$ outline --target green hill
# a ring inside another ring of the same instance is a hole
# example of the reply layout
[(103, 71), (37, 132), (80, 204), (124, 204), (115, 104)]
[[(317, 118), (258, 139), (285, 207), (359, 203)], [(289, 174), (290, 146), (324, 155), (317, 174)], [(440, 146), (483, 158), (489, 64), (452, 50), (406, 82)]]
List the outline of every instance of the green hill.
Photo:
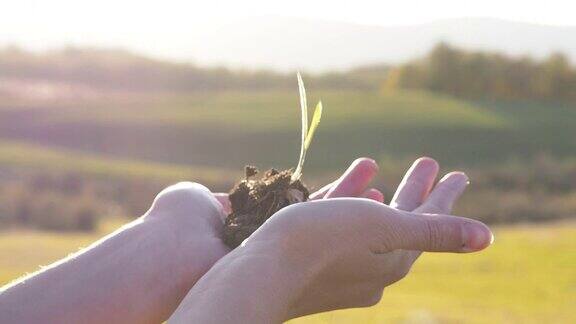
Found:
[[(299, 135), (299, 112), (296, 91), (269, 92), (228, 92), (182, 95), (143, 95), (129, 97), (94, 99), (78, 102), (29, 103), (16, 105), (0, 104), (0, 137), (33, 142), (44, 145), (131, 159), (141, 159), (166, 163), (236, 169), (248, 162), (263, 166), (291, 167), (297, 159)], [(380, 159), (404, 159), (420, 155), (431, 155), (452, 166), (462, 166), (499, 163), (512, 159), (547, 154), (564, 157), (576, 155), (576, 109), (570, 106), (530, 103), (474, 103), (422, 92), (404, 92), (384, 93), (353, 91), (316, 91), (309, 89), (311, 102), (323, 99), (325, 114), (310, 152), (307, 167), (308, 171), (331, 171), (344, 166), (357, 156), (365, 155)]]
[[(42, 199), (35, 199), (38, 223), (46, 218), (41, 211), (55, 202), (70, 209), (80, 209), (74, 202), (86, 196), (95, 219), (111, 213), (133, 216), (140, 215), (161, 188), (175, 181), (190, 180), (202, 182), (215, 190), (227, 190), (240, 175), (244, 164), (254, 164), (259, 167), (294, 168), (298, 156), (300, 132), (298, 103), (295, 91), (221, 92), (205, 94), (143, 94), (98, 96), (87, 99), (69, 99), (0, 101), (0, 175), (5, 179), (0, 202), (12, 206), (4, 217), (6, 226), (16, 226), (31, 194), (37, 195), (38, 183), (43, 184)], [(310, 103), (322, 98), (325, 107), (323, 119), (308, 155), (303, 174), (308, 185), (317, 186), (331, 179), (358, 156), (370, 156), (381, 162), (381, 174), (374, 184), (389, 196), (412, 158), (425, 155), (437, 158), (445, 170), (456, 168), (469, 172), (475, 184), (456, 211), (491, 222), (512, 222), (524, 220), (543, 220), (570, 217), (574, 214), (574, 192), (576, 169), (576, 107), (539, 103), (470, 102), (423, 92), (316, 91), (310, 87)], [(55, 209), (52, 214), (57, 221), (59, 214), (71, 212)], [(116, 206), (114, 211), (101, 211), (99, 206)], [(57, 228), (72, 228), (79, 222), (73, 222)], [(15, 170), (22, 171), (20, 175), (9, 175)], [(41, 229), (54, 225), (41, 223)], [(543, 200), (536, 206), (532, 205), (535, 200)]]
[(87, 177), (117, 179), (138, 179), (152, 181), (181, 181), (187, 179), (195, 179), (200, 182), (211, 183), (219, 183), (223, 177), (234, 175), (231, 171), (220, 168), (184, 166), (115, 158), (57, 148), (47, 148), (37, 145), (27, 143), (0, 141), (0, 169), (8, 169), (22, 171), (38, 171), (48, 174), (64, 174), (77, 173)]

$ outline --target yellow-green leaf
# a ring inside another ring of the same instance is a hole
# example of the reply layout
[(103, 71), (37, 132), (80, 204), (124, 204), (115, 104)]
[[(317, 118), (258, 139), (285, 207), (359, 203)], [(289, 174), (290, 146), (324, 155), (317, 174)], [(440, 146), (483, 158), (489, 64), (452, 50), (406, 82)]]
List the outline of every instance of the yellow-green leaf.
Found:
[(306, 151), (309, 147), (313, 137), (316, 129), (320, 122), (322, 114), (322, 103), (323, 102), (319, 101), (315, 109), (314, 113), (308, 132), (305, 142), (304, 148)]

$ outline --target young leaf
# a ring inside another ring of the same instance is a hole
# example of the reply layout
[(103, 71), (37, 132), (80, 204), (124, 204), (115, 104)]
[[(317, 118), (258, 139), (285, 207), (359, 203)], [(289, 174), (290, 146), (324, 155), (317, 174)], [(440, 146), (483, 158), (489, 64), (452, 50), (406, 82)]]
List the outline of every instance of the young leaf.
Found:
[(303, 81), (300, 73), (298, 71), (297, 75), (299, 92), (300, 100), (302, 133), (301, 136), (301, 146), (300, 155), (297, 167), (291, 177), (292, 181), (298, 180), (300, 178), (305, 157), (306, 149), (305, 144), (308, 131), (308, 118), (306, 93)]
[(292, 175), (291, 180), (296, 181), (301, 177), (303, 165), (305, 160), (306, 153), (310, 145), (316, 129), (320, 122), (322, 114), (322, 104), (320, 100), (315, 109), (310, 128), (308, 128), (308, 120), (307, 103), (305, 87), (300, 73), (298, 71), (297, 76), (300, 96), (301, 118), (302, 126), (301, 147), (299, 161), (295, 171)]
[(321, 101), (319, 101), (315, 109), (314, 113), (307, 136), (305, 142), (305, 150), (309, 150), (308, 149), (310, 145), (316, 129), (320, 122), (322, 114), (322, 110), (323, 106)]

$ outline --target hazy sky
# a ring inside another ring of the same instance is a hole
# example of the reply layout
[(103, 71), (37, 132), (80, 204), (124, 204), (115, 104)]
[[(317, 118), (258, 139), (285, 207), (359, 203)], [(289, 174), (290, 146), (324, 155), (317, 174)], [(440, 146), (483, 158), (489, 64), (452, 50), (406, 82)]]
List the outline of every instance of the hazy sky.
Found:
[(328, 1), (296, 0), (282, 1), (260, 0), (223, 1), (219, 0), (192, 1), (166, 0), (147, 1), (139, 0), (103, 0), (93, 1), (71, 0), (0, 0), (0, 44), (12, 43), (31, 48), (40, 49), (58, 47), (66, 44), (126, 47), (154, 54), (177, 53), (182, 40), (191, 31), (201, 30), (197, 25), (220, 23), (264, 15), (279, 15), (380, 25), (401, 25), (423, 23), (445, 18), (479, 16), (558, 25), (576, 25), (575, 12), (566, 6), (569, 1), (548, 0), (544, 1), (490, 0), (477, 1), (457, 0), (430, 0), (370, 1), (366, 0), (342, 1)]
[(484, 16), (539, 23), (563, 25), (576, 25), (576, 19), (568, 0), (531, 1), (527, 0), (488, 0), (478, 1), (456, 0), (431, 0), (371, 1), (365, 0), (343, 1), (334, 1), (293, 0), (285, 1), (256, 0), (230, 1), (212, 0), (202, 1), (158, 0), (154, 1), (130, 0), (105, 0), (93, 1), (71, 0), (2, 0), (0, 8), (0, 26), (4, 28), (13, 27), (31, 30), (39, 26), (47, 27), (51, 30), (55, 30), (73, 25), (81, 29), (108, 30), (142, 27), (148, 29), (176, 27), (196, 21), (216, 20), (272, 14), (347, 21), (360, 23), (386, 25), (421, 23), (443, 18), (470, 16)]

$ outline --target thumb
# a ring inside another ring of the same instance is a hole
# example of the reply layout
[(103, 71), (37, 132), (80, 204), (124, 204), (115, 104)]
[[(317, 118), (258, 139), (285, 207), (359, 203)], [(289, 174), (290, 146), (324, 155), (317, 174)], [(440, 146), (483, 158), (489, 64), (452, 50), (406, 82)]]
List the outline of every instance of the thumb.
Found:
[(484, 224), (478, 221), (461, 217), (454, 216), (410, 213), (406, 213), (396, 220), (401, 239), (399, 239), (401, 246), (395, 247), (399, 249), (414, 250), (432, 252), (448, 252), (463, 253), (474, 252), (482, 250), (489, 246), (493, 241), (493, 235), (489, 228)]

